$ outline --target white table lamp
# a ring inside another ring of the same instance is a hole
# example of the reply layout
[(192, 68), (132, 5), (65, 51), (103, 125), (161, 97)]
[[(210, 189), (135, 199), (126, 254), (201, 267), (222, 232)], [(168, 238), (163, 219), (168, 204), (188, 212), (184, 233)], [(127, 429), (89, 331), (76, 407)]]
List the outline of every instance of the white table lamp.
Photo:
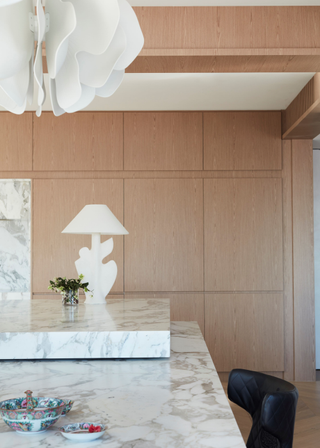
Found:
[(91, 250), (86, 247), (80, 249), (79, 253), (80, 257), (75, 263), (78, 274), (84, 274), (83, 281), (89, 283), (88, 287), (91, 292), (86, 293), (86, 304), (105, 304), (105, 298), (111, 289), (115, 281), (117, 274), (117, 265), (113, 260), (103, 265), (103, 259), (111, 253), (114, 245), (112, 237), (101, 244), (100, 239), (100, 235), (125, 235), (129, 233), (113, 214), (106, 205), (86, 205), (61, 233), (72, 234), (92, 234), (92, 245)]

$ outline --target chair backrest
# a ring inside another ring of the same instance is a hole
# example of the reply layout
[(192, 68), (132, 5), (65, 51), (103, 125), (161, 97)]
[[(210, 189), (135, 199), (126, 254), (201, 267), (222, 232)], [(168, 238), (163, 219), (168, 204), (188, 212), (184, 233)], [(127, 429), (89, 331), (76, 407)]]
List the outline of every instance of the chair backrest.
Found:
[(229, 374), (228, 389), (228, 395), (229, 399), (250, 413), (252, 417), (252, 428), (247, 443), (247, 448), (292, 448), (293, 440), (295, 417), (298, 398), (298, 391), (296, 387), (288, 382), (278, 378), (258, 372), (240, 369), (235, 369)]

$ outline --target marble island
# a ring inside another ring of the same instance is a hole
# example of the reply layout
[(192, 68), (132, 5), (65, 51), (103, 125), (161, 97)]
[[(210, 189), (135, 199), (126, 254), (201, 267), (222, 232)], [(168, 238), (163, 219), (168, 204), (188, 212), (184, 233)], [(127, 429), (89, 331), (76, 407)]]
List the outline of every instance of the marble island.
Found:
[[(75, 403), (70, 413), (65, 417), (60, 418), (56, 425), (43, 434), (35, 435), (19, 435), (8, 428), (1, 419), (0, 424), (1, 448), (58, 448), (68, 446), (123, 448), (245, 448), (245, 445), (197, 323), (185, 322), (171, 323), (171, 357), (166, 359), (142, 360), (135, 359), (122, 361), (106, 360), (91, 361), (87, 360), (80, 361), (0, 362), (1, 400), (20, 396), (23, 391), (29, 389), (34, 390), (34, 395), (74, 399)], [(105, 422), (109, 428), (102, 438), (95, 442), (78, 444), (68, 441), (59, 433), (58, 428), (68, 423), (86, 421)]]
[(19, 360), (32, 359), (82, 359), (113, 358), (153, 358), (170, 356), (170, 299), (108, 299), (107, 303), (102, 305), (85, 305), (81, 303), (75, 307), (62, 307), (60, 300), (33, 299), (29, 301), (0, 301), (0, 360), (6, 360), (15, 359)]

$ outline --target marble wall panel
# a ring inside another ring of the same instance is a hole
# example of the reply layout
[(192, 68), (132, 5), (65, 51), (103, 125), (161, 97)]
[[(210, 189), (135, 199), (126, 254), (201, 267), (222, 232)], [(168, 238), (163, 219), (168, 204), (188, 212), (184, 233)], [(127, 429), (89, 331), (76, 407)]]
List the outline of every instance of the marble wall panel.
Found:
[(8, 220), (15, 219), (30, 220), (31, 200), (31, 182), (24, 180), (0, 180), (0, 220)]
[(30, 263), (30, 222), (31, 214), (30, 210), (31, 192), (31, 181), (25, 180), (1, 180), (0, 183), (0, 299), (13, 299), (30, 297), (30, 284), (31, 280)]

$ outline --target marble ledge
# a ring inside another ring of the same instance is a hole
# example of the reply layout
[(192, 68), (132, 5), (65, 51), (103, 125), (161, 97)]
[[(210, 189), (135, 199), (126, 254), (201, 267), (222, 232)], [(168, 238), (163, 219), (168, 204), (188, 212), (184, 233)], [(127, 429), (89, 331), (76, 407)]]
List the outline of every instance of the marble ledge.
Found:
[(66, 446), (76, 446), (62, 437), (58, 430), (60, 426), (73, 422), (90, 421), (105, 423), (108, 428), (104, 436), (95, 443), (81, 443), (82, 448), (93, 446), (113, 448), (245, 448), (244, 442), (217, 373), (197, 323), (193, 322), (173, 322), (171, 326), (171, 357), (167, 359), (111, 361), (74, 361), (8, 362), (0, 363), (1, 400), (21, 396), (23, 391), (31, 388), (34, 392), (34, 396), (49, 396), (76, 400), (70, 413), (45, 433), (33, 436), (22, 436), (15, 433), (0, 420), (0, 432), (1, 448), (58, 448)]
[(170, 356), (170, 299), (108, 299), (106, 304), (100, 305), (86, 305), (81, 303), (76, 307), (62, 307), (60, 300), (52, 300), (34, 299), (29, 301), (7, 300), (0, 301), (0, 360), (21, 359), (63, 359), (154, 358)]

